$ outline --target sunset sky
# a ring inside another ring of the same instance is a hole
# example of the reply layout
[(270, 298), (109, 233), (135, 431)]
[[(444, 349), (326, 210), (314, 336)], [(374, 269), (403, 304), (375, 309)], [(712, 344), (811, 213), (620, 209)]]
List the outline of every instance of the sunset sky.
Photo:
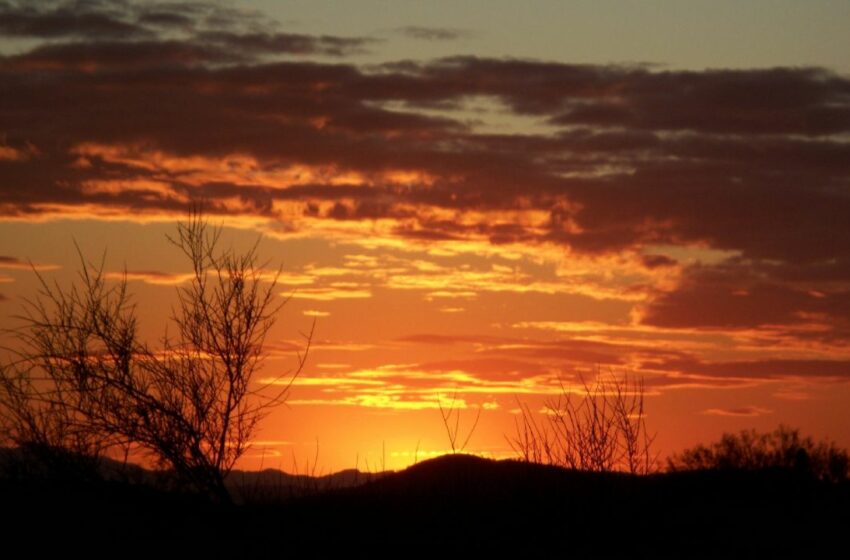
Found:
[(307, 364), (284, 406), (267, 418), (240, 467), (300, 468), (318, 452), (320, 470), (398, 468), (449, 448), (437, 403), (460, 406), (462, 430), (483, 409), (468, 451), (506, 458), (519, 402), (539, 411), (546, 399), (599, 370), (638, 375), (646, 381), (648, 421), (661, 456), (740, 428), (772, 429), (782, 422), (850, 447), (850, 53), (850, 2), (825, 1), (471, 1), (467, 2), (357, 1), (149, 2), (84, 0), (65, 2), (0, 0), (0, 328), (17, 326), (23, 297), (35, 296), (35, 269), (67, 286), (80, 268), (74, 243), (118, 280), (125, 268), (146, 336), (153, 342), (164, 330), (177, 285), (187, 280), (188, 264), (165, 237), (200, 199), (212, 222), (225, 225), (224, 244), (246, 249), (262, 234), (261, 254), (269, 269), (281, 266), (280, 297), (289, 298), (267, 340), (268, 358), (259, 379), (272, 379), (291, 369), (315, 318), (315, 334)]

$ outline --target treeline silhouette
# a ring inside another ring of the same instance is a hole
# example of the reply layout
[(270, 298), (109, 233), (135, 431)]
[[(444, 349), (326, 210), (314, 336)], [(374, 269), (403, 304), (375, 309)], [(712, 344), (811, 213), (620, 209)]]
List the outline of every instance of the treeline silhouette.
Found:
[[(305, 491), (277, 493), (249, 479), (240, 482), (260, 493), (246, 492), (240, 505), (223, 504), (155, 478), (163, 473), (125, 466), (119, 462), (103, 463), (99, 477), (73, 478), (68, 470), (40, 470), (17, 462), (35, 460), (17, 450), (5, 450), (0, 479), (4, 529), (10, 536), (38, 528), (56, 538), (101, 540), (117, 537), (138, 539), (171, 538), (198, 540), (238, 539), (247, 547), (286, 547), (286, 551), (320, 554), (351, 553), (358, 550), (404, 551), (415, 545), (416, 551), (510, 551), (523, 554), (550, 553), (588, 555), (653, 554), (695, 556), (714, 553), (732, 557), (756, 553), (822, 552), (830, 547), (844, 547), (847, 523), (850, 519), (850, 484), (846, 481), (827, 481), (797, 467), (776, 466), (754, 469), (727, 468), (674, 471), (644, 475), (615, 472), (591, 472), (516, 460), (496, 461), (459, 453), (421, 462), (401, 472), (372, 476), (347, 471), (341, 480), (301, 488)], [(273, 475), (266, 472), (264, 482), (274, 486)], [(238, 488), (239, 473), (230, 482)]]
[(837, 446), (835, 442), (824, 440), (817, 442), (810, 436), (801, 436), (799, 429), (781, 425), (771, 433), (760, 433), (755, 430), (744, 430), (737, 434), (725, 433), (718, 442), (707, 445), (699, 445), (672, 456), (668, 460), (668, 468), (672, 471), (717, 470), (740, 470), (755, 471), (767, 469), (790, 469), (822, 481), (837, 483), (846, 482), (850, 473), (850, 457), (848, 451)]

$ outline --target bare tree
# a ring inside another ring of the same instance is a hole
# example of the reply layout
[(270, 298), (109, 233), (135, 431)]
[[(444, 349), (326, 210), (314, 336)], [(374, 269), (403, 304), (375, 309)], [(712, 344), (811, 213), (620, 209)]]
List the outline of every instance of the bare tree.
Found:
[[(276, 303), (277, 274), (267, 277), (258, 260), (256, 244), (244, 253), (219, 249), (221, 229), (210, 227), (199, 213), (193, 213), (188, 222), (179, 224), (177, 235), (169, 240), (191, 261), (192, 281), (179, 288), (171, 319), (177, 330), (174, 338), (165, 333), (157, 350), (139, 339), (135, 306), (130, 300), (126, 278), (111, 286), (107, 284), (102, 267), (83, 262), (78, 284), (67, 290), (40, 277), (40, 294), (26, 306), (25, 327), (19, 334), (22, 345), (17, 361), (3, 368), (2, 381), (4, 422), (12, 440), (21, 443), (43, 440), (46, 445), (68, 448), (74, 441), (82, 442), (79, 451), (140, 449), (151, 454), (158, 464), (172, 471), (180, 482), (225, 503), (231, 501), (223, 480), (246, 449), (259, 421), (277, 404), (283, 402), (292, 381), (305, 365), (306, 353), (299, 355), (286, 385), (258, 386), (253, 377), (263, 359), (263, 342), (282, 303)], [(312, 332), (305, 337), (308, 351)]]
[(49, 285), (36, 270), (41, 289), (34, 300), (27, 300), (22, 318), (26, 326), (15, 332), (20, 347), (12, 352), (16, 360), (3, 366), (0, 377), (0, 417), (4, 439), (18, 445), (29, 459), (34, 459), (55, 473), (70, 470), (82, 462), (92, 467), (103, 452), (127, 442), (117, 432), (103, 430), (92, 421), (95, 406), (105, 406), (109, 388), (104, 379), (111, 380), (128, 366), (129, 359), (136, 351), (135, 322), (129, 309), (125, 282), (107, 289), (101, 270), (83, 262), (78, 284), (64, 291), (57, 284)]
[(438, 406), (442, 421), (445, 428), (450, 445), (452, 453), (464, 452), (479, 422), (482, 408), (479, 406), (475, 417), (471, 426), (466, 433), (466, 437), (462, 437), (460, 426), (461, 407), (457, 402), (457, 394), (455, 391), (448, 406), (444, 407), (441, 399), (438, 399)]
[(519, 402), (519, 414), (515, 421), (515, 435), (507, 440), (514, 451), (525, 461), (557, 465), (574, 469), (600, 472), (621, 471), (637, 474), (652, 472), (656, 468), (657, 458), (650, 449), (655, 436), (646, 431), (643, 381), (625, 375), (621, 378), (611, 375), (607, 377), (598, 374), (592, 385), (580, 376), (581, 389), (578, 395), (562, 383), (559, 397), (545, 401), (542, 418), (537, 419), (527, 405)]

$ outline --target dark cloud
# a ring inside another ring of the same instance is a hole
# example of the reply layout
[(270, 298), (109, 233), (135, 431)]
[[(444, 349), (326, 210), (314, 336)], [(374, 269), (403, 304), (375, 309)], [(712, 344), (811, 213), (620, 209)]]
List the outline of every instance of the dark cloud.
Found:
[(774, 68), (766, 70), (636, 73), (624, 77), (617, 90), (604, 93), (592, 99), (577, 100), (563, 113), (551, 121), (559, 124), (611, 126), (653, 130), (689, 130), (704, 133), (749, 134), (797, 134), (816, 136), (846, 132), (850, 126), (850, 108), (847, 97), (850, 89), (846, 80), (823, 70)]
[(145, 40), (129, 42), (104, 40), (90, 43), (82, 42), (63, 44), (48, 44), (37, 47), (22, 55), (8, 58), (2, 62), (1, 70), (23, 72), (55, 72), (92, 74), (98, 72), (121, 72), (149, 70), (163, 70), (170, 67), (183, 69), (210, 63), (232, 63), (247, 60), (241, 53), (225, 49), (213, 44), (193, 43), (188, 41), (162, 40), (153, 41)]
[(148, 37), (152, 34), (148, 29), (124, 18), (122, 13), (111, 10), (109, 2), (86, 1), (51, 2), (47, 1), (36, 2), (22, 1), (15, 1), (7, 4), (0, 4), (0, 36), (30, 37), (54, 39), (59, 38), (107, 39)]
[(646, 359), (651, 356), (654, 360), (667, 361), (691, 359), (688, 354), (674, 350), (648, 347), (624, 343), (602, 342), (577, 338), (548, 341), (529, 341), (485, 349), (488, 354), (539, 361), (568, 369), (575, 364), (620, 368), (627, 365), (631, 359), (639, 357)]
[(664, 255), (645, 255), (641, 258), (643, 265), (650, 269), (653, 269), (673, 266), (677, 264), (677, 261)]
[(280, 33), (237, 33), (225, 31), (206, 31), (198, 34), (195, 39), (201, 42), (218, 45), (228, 50), (234, 50), (248, 54), (260, 55), (265, 54), (290, 54), (305, 55), (318, 54), (334, 56), (342, 56), (364, 52), (368, 46), (377, 41), (373, 39), (361, 38), (348, 38), (329, 36), (314, 36), (298, 34)]
[(687, 374), (714, 377), (760, 380), (787, 378), (826, 378), (846, 380), (850, 378), (850, 360), (798, 360), (784, 359), (720, 362), (706, 362), (693, 359), (687, 360), (669, 360), (662, 363), (644, 364), (654, 369), (679, 372)]
[[(687, 270), (683, 281), (675, 290), (658, 295), (645, 309), (643, 324), (663, 327), (684, 328), (691, 327), (728, 329), (770, 326), (787, 327), (799, 324), (814, 323), (846, 333), (850, 322), (850, 290), (840, 286), (824, 292), (793, 283), (783, 283), (754, 272), (748, 266), (727, 264), (713, 267), (693, 267)], [(830, 332), (819, 333), (827, 338)]]
[(416, 26), (405, 26), (396, 29), (397, 32), (410, 38), (429, 41), (451, 41), (461, 39), (466, 37), (470, 34), (466, 31), (456, 29)]
[[(25, 37), (45, 39), (72, 39), (89, 43), (110, 41), (109, 50), (117, 48), (116, 42), (136, 41), (141, 39), (163, 41), (172, 44), (183, 40), (183, 49), (198, 51), (220, 51), (219, 58), (226, 60), (242, 59), (244, 55), (282, 54), (343, 56), (364, 51), (366, 46), (377, 41), (373, 39), (294, 34), (275, 31), (273, 22), (262, 20), (258, 14), (209, 2), (114, 2), (95, 0), (49, 0), (40, 2), (14, 2), (0, 4), (0, 36)], [(174, 32), (180, 33), (175, 40)], [(120, 52), (113, 57), (121, 58)], [(74, 45), (61, 45), (66, 48)]]
[(0, 268), (16, 268), (29, 267), (28, 263), (18, 258), (9, 256), (0, 256)]
[(190, 16), (184, 14), (163, 10), (151, 9), (140, 12), (138, 20), (140, 24), (166, 28), (190, 29), (194, 26), (195, 20)]
[[(548, 73), (574, 73), (573, 67), (512, 62), (489, 61), (494, 73), (490, 84), (450, 83), (453, 67), (440, 74), (441, 64), (411, 72), (367, 74), (352, 66), (309, 63), (249, 64), (239, 50), (183, 41), (141, 42), (123, 44), (49, 45), (3, 61), (4, 85), (0, 92), (9, 111), (3, 124), (7, 133), (48, 145), (58, 139), (110, 143), (145, 142), (176, 154), (217, 156), (240, 151), (265, 159), (336, 165), (363, 173), (389, 168), (410, 168), (452, 179), (420, 189), (390, 193), (398, 200), (460, 209), (511, 208), (519, 197), (537, 208), (555, 208), (546, 240), (567, 244), (580, 251), (603, 252), (650, 243), (705, 243), (764, 259), (803, 261), (850, 255), (850, 235), (837, 226), (850, 209), (846, 189), (849, 155), (844, 144), (828, 140), (804, 141), (793, 138), (755, 138), (749, 141), (691, 133), (670, 139), (651, 132), (572, 130), (555, 137), (474, 134), (461, 122), (404, 111), (382, 109), (377, 101), (395, 99), (418, 103), (426, 97), (458, 98), (477, 93), (518, 97), (521, 89), (530, 89), (528, 104), (554, 104)], [(591, 91), (601, 79), (643, 72), (603, 67), (578, 71), (572, 82), (588, 79)], [(541, 71), (537, 93), (516, 68)], [(519, 76), (510, 95), (504, 82), (511, 69)], [(526, 239), (523, 230), (496, 236), (492, 239)], [(433, 221), (416, 231), (449, 226)], [(203, 66), (224, 62), (230, 65), (216, 70)], [(563, 206), (555, 203), (561, 198), (577, 204)], [(466, 61), (475, 68), (482, 64), (478, 59)], [(575, 96), (584, 92), (573, 82)], [(436, 237), (454, 234), (435, 230)]]
[[(817, 317), (837, 338), (846, 334), (850, 287), (850, 145), (850, 79), (819, 68), (683, 71), (658, 71), (648, 67), (580, 65), (529, 60), (455, 57), (423, 62), (403, 61), (368, 67), (310, 57), (343, 56), (374, 46), (370, 39), (289, 34), (259, 15), (210, 3), (87, 2), (1, 3), (0, 33), (39, 39), (28, 51), (0, 58), (0, 209), (6, 216), (24, 216), (57, 205), (131, 209), (137, 213), (184, 210), (195, 195), (209, 199), (211, 211), (232, 212), (225, 201), (240, 200), (240, 211), (274, 217), (276, 202), (300, 201), (310, 217), (338, 220), (396, 219), (395, 235), (425, 242), (474, 238), (495, 243), (557, 243), (576, 253), (601, 255), (627, 249), (641, 251), (646, 269), (680, 266), (654, 246), (708, 247), (740, 255), (736, 263), (688, 268), (680, 288), (659, 294), (646, 306), (645, 323), (659, 326), (733, 328), (803, 324)], [(326, 169), (360, 178), (342, 185), (316, 180), (277, 184), (214, 177), (199, 183), (186, 168), (145, 161), (153, 152), (162, 158), (208, 158), (216, 162), (235, 154), (252, 158), (252, 173), (269, 173), (295, 165)], [(505, 112), (552, 126), (551, 133), (498, 134), (483, 132), (461, 109), (483, 98), (501, 105)], [(508, 220), (464, 219), (466, 213), (521, 208), (549, 214), (547, 223), (531, 225)], [(80, 145), (111, 146), (113, 153), (80, 154)], [(137, 183), (133, 188), (91, 188), (102, 181)], [(411, 178), (397, 181), (391, 173), (402, 170)]]

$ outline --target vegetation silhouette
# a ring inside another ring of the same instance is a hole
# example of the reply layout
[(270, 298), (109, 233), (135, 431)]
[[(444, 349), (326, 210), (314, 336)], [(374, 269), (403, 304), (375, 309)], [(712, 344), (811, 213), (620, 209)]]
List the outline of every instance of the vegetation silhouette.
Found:
[[(447, 436), (452, 454), (464, 452), (476, 429), (481, 416), (482, 406), (477, 407), (476, 415), (471, 425), (466, 431), (466, 437), (462, 436), (460, 423), (462, 406), (457, 401), (457, 392), (452, 395), (451, 401), (444, 407), (441, 397), (438, 401), (438, 408)], [(414, 457), (418, 455), (418, 446)]]
[[(226, 504), (232, 500), (224, 478), (245, 451), (261, 419), (285, 398), (291, 383), (305, 365), (306, 353), (299, 354), (288, 384), (256, 386), (254, 376), (263, 358), (263, 342), (282, 304), (275, 301), (278, 273), (268, 273), (258, 260), (258, 242), (242, 253), (220, 248), (221, 228), (211, 227), (200, 213), (194, 211), (187, 222), (178, 223), (177, 235), (168, 240), (184, 254), (193, 269), (190, 282), (177, 288), (177, 304), (170, 317), (177, 334), (164, 333), (157, 349), (140, 340), (136, 308), (127, 289), (127, 275), (113, 286), (107, 283), (103, 261), (98, 267), (87, 262), (80, 252), (82, 266), (77, 283), (67, 288), (48, 283), (36, 270), (41, 289), (36, 299), (27, 301), (15, 360), (3, 366), (0, 375), (0, 417), (5, 438), (22, 449), (68, 466), (70, 459), (92, 466), (105, 454), (144, 452), (174, 476), (180, 488), (195, 490)], [(307, 351), (313, 332), (305, 335)]]
[(576, 392), (561, 381), (559, 396), (545, 402), (542, 418), (536, 417), (527, 404), (517, 401), (520, 413), (515, 422), (515, 434), (505, 439), (523, 461), (594, 472), (624, 471), (633, 474), (647, 474), (657, 470), (658, 458), (651, 448), (656, 435), (647, 432), (644, 402), (645, 387), (642, 379), (626, 374), (619, 376), (610, 371), (605, 374), (597, 373), (592, 384), (579, 375), (580, 389)]
[(801, 436), (799, 429), (781, 425), (771, 433), (760, 433), (755, 430), (743, 430), (737, 434), (725, 433), (718, 442), (707, 445), (699, 445), (672, 456), (668, 460), (668, 468), (672, 471), (695, 470), (738, 470), (793, 469), (822, 481), (837, 483), (847, 481), (850, 474), (850, 456), (846, 450), (827, 440), (816, 442), (809, 436)]

